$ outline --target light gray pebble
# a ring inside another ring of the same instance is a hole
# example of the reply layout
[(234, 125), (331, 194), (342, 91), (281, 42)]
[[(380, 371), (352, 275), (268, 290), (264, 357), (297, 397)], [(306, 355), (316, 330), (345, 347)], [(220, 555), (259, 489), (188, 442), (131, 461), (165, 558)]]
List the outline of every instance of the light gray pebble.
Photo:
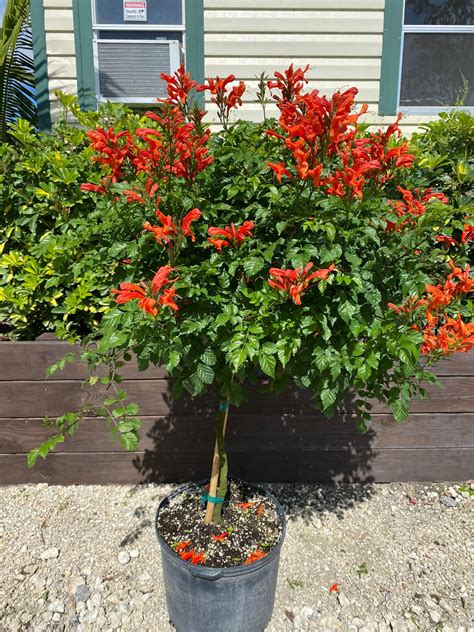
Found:
[(55, 600), (57, 601), (54, 601), (50, 604), (48, 609), (52, 612), (55, 613), (59, 613), (61, 614), (65, 612), (65, 603), (59, 600)]
[(455, 499), (452, 498), (448, 496), (444, 496), (444, 495), (440, 497), (440, 499), (441, 503), (445, 506), (451, 508), (455, 507), (457, 503), (456, 503)]
[(56, 547), (51, 547), (51, 548), (44, 550), (40, 555), (41, 559), (46, 560), (54, 559), (58, 558), (58, 557), (60, 553), (59, 549)]
[(122, 565), (123, 565), (127, 564), (130, 560), (130, 554), (126, 551), (120, 551), (118, 555), (118, 562)]
[(89, 590), (85, 584), (80, 584), (76, 589), (74, 594), (75, 596), (76, 601), (80, 602), (84, 602), (88, 600), (90, 598), (90, 594), (91, 594)]

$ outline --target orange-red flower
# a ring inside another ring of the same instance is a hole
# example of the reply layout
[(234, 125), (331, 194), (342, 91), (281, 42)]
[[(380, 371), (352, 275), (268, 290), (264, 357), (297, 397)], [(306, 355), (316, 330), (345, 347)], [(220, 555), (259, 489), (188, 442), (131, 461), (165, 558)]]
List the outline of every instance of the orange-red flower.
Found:
[(329, 593), (339, 593), (340, 591), (340, 587), (338, 583), (333, 583), (329, 589)]
[(232, 74), (224, 78), (217, 77), (215, 78), (208, 78), (206, 84), (200, 85), (195, 89), (199, 92), (208, 90), (212, 96), (210, 101), (217, 105), (218, 116), (222, 124), (226, 127), (229, 119), (230, 110), (242, 105), (242, 97), (246, 89), (245, 83), (241, 80), (237, 86), (232, 87), (231, 91), (227, 94), (229, 84), (235, 81), (235, 75)]
[(461, 240), (462, 243), (467, 243), (472, 239), (474, 238), (474, 225), (466, 224), (464, 225), (464, 229), (462, 233)]
[(190, 237), (192, 241), (195, 241), (195, 236), (191, 228), (191, 224), (201, 216), (201, 211), (196, 208), (188, 212), (183, 219), (176, 224), (172, 217), (164, 214), (157, 209), (156, 214), (161, 223), (161, 226), (153, 226), (148, 221), (144, 223), (144, 229), (153, 233), (158, 244), (164, 243), (168, 244), (178, 237)]
[(211, 537), (214, 541), (221, 542), (225, 540), (229, 535), (229, 532), (226, 531), (218, 535), (211, 535)]
[(174, 268), (167, 266), (162, 266), (157, 271), (150, 284), (143, 282), (136, 284), (126, 282), (120, 284), (119, 289), (113, 289), (112, 292), (116, 297), (115, 299), (118, 304), (123, 304), (133, 300), (138, 300), (139, 305), (142, 310), (154, 316), (157, 315), (159, 306), (168, 306), (174, 311), (178, 311), (178, 307), (173, 299), (176, 291), (175, 287), (169, 288), (164, 287), (175, 282), (178, 278), (170, 279), (169, 277)]
[(267, 556), (267, 554), (262, 551), (260, 547), (255, 551), (251, 553), (250, 553), (246, 560), (245, 559), (244, 565), (248, 565), (254, 562), (261, 560), (262, 558)]
[(208, 233), (211, 237), (207, 239), (211, 244), (215, 246), (220, 253), (223, 247), (227, 247), (238, 248), (247, 237), (252, 237), (252, 231), (254, 227), (254, 222), (246, 220), (240, 227), (233, 224), (224, 228), (212, 227), (208, 228)]
[(322, 280), (326, 280), (330, 272), (336, 270), (333, 263), (326, 269), (321, 269), (311, 273), (310, 272), (315, 263), (309, 262), (304, 268), (288, 269), (271, 268), (269, 272), (271, 278), (268, 282), (271, 287), (289, 294), (296, 305), (301, 305), (301, 296), (308, 287), (311, 281), (316, 278)]
[(240, 502), (242, 503), (237, 503), (236, 506), (243, 510), (247, 510), (251, 507), (255, 505), (255, 502)]
[(450, 236), (444, 235), (437, 235), (435, 238), (438, 243), (443, 243), (443, 244), (448, 250), (451, 246), (455, 246), (459, 245), (457, 240)]
[(280, 162), (281, 163), (275, 163), (267, 162), (267, 164), (275, 173), (278, 182), (281, 184), (283, 175), (289, 177), (287, 178), (292, 178), (292, 174), (289, 172), (284, 163)]
[(80, 189), (84, 191), (89, 191), (93, 192), (102, 193), (102, 194), (106, 192), (104, 187), (103, 186), (92, 183), (84, 183), (80, 185)]

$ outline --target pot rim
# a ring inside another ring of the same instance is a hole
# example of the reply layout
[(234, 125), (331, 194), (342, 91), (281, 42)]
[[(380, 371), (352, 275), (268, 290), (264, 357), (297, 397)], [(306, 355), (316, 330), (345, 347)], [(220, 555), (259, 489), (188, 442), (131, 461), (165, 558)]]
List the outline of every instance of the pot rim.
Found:
[(206, 571), (212, 573), (220, 572), (220, 576), (225, 576), (229, 577), (235, 574), (241, 574), (244, 569), (247, 573), (255, 572), (269, 564), (279, 555), (284, 540), (286, 535), (286, 517), (282, 506), (272, 493), (257, 484), (252, 483), (248, 483), (236, 477), (230, 477), (228, 481), (237, 481), (249, 486), (256, 490), (271, 500), (275, 507), (280, 520), (281, 529), (279, 541), (273, 549), (262, 559), (247, 565), (241, 564), (241, 565), (225, 567), (215, 567), (203, 565), (195, 565), (190, 562), (179, 557), (160, 535), (158, 529), (158, 518), (160, 512), (170, 499), (186, 490), (191, 485), (205, 486), (208, 482), (206, 478), (198, 481), (191, 481), (180, 486), (160, 501), (155, 516), (155, 533), (161, 547), (164, 552), (173, 554), (173, 557), (177, 564), (189, 571), (194, 570), (196, 575), (202, 570), (204, 575)]

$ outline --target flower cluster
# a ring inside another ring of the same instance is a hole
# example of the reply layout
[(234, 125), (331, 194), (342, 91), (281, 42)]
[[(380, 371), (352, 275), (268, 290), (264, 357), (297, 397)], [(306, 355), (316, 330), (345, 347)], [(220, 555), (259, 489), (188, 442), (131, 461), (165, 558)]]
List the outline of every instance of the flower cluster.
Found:
[[(133, 159), (135, 152), (132, 135), (127, 131), (122, 131), (116, 134), (111, 127), (107, 132), (102, 127), (95, 130), (91, 130), (86, 133), (94, 150), (98, 155), (93, 157), (93, 161), (108, 167), (110, 181), (114, 183), (122, 180), (125, 176), (124, 169), (124, 163), (129, 159)], [(84, 184), (80, 187), (84, 190), (93, 190), (98, 191), (98, 189), (87, 188), (87, 185)]]
[(423, 192), (418, 189), (411, 191), (398, 186), (397, 189), (402, 195), (403, 200), (391, 201), (389, 203), (399, 220), (395, 222), (387, 219), (386, 228), (386, 232), (398, 232), (404, 227), (412, 223), (414, 219), (418, 218), (425, 214), (427, 205), (430, 201), (436, 199), (444, 204), (448, 204), (448, 199), (441, 193), (432, 192), (432, 189), (427, 189)]
[(459, 246), (461, 242), (461, 244), (466, 244), (474, 238), (474, 225), (466, 223), (462, 232), (460, 242), (451, 236), (443, 235), (437, 235), (435, 240), (439, 243), (443, 243), (448, 250), (452, 246)]
[(157, 271), (150, 284), (143, 282), (136, 284), (124, 282), (120, 284), (119, 289), (111, 290), (116, 297), (115, 299), (118, 304), (123, 304), (133, 300), (137, 300), (140, 307), (143, 311), (154, 316), (157, 315), (159, 307), (166, 306), (176, 312), (179, 308), (174, 299), (176, 291), (176, 287), (166, 287), (175, 282), (178, 278), (170, 279), (169, 276), (175, 269), (168, 266), (162, 266)]
[(254, 222), (247, 220), (239, 227), (232, 224), (224, 228), (214, 227), (209, 227), (208, 232), (209, 236), (208, 241), (221, 253), (223, 247), (230, 247), (234, 249), (239, 247), (247, 237), (252, 237), (252, 231), (254, 227)]
[(222, 125), (227, 128), (229, 119), (230, 111), (242, 105), (242, 97), (246, 89), (245, 83), (241, 81), (228, 92), (228, 85), (234, 81), (236, 77), (232, 74), (225, 78), (207, 78), (207, 84), (200, 85), (196, 88), (197, 92), (209, 91), (211, 95), (211, 102), (217, 106), (217, 114)]
[(195, 236), (191, 228), (191, 224), (201, 216), (201, 211), (196, 208), (190, 211), (176, 224), (171, 215), (164, 215), (161, 211), (157, 210), (156, 215), (161, 222), (161, 226), (156, 226), (152, 225), (147, 220), (144, 224), (144, 229), (153, 233), (157, 243), (162, 244), (167, 244), (174, 243), (175, 239), (180, 239), (186, 237), (190, 237), (193, 242), (195, 241)]
[(446, 313), (446, 309), (453, 304), (457, 298), (472, 291), (474, 287), (474, 278), (470, 278), (470, 269), (469, 265), (463, 270), (450, 261), (451, 272), (447, 277), (445, 282), (435, 285), (427, 284), (424, 298), (412, 297), (402, 306), (398, 307), (389, 302), (388, 307), (397, 313), (412, 315), (420, 308), (426, 309), (426, 324), (422, 327), (415, 324), (411, 326), (422, 333), (423, 341), (421, 352), (426, 355), (439, 351), (446, 355), (459, 351), (465, 352), (474, 347), (474, 324), (468, 324), (464, 323), (460, 314), (454, 318)]
[(321, 269), (311, 273), (310, 271), (314, 265), (311, 261), (304, 268), (288, 269), (271, 268), (269, 272), (272, 278), (268, 282), (271, 287), (290, 295), (295, 304), (301, 305), (301, 296), (309, 286), (313, 279), (326, 280), (330, 272), (336, 269), (333, 263), (326, 269)]

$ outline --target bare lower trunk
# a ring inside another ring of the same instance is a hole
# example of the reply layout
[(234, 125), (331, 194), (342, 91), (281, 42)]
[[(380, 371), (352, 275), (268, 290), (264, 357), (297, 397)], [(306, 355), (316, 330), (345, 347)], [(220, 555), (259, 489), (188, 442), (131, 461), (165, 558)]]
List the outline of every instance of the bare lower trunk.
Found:
[[(222, 514), (222, 504), (227, 492), (227, 485), (228, 463), (224, 440), (228, 415), (228, 402), (220, 404), (218, 418), (216, 424), (216, 439), (213, 458), (212, 467), (205, 518), (205, 524), (215, 523), (220, 525)], [(213, 502), (212, 499), (219, 499), (221, 502)]]

